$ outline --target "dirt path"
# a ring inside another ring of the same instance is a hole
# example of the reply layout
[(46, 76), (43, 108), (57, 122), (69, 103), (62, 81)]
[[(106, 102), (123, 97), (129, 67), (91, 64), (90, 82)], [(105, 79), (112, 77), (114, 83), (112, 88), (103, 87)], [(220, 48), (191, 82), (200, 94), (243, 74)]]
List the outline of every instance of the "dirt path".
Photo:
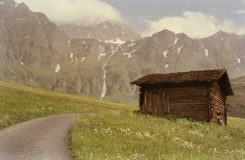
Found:
[(82, 114), (67, 114), (65, 115), (59, 115), (42, 118), (37, 119), (22, 123), (5, 129), (0, 132), (0, 159), (3, 160), (70, 160), (68, 146), (68, 135), (73, 123), (73, 120), (79, 116), (82, 116)]

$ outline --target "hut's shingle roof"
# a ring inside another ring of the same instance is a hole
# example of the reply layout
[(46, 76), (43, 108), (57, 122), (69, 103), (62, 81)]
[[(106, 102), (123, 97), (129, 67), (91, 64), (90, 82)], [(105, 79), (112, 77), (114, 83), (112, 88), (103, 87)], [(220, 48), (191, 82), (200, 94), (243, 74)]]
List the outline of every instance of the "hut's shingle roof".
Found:
[(161, 74), (157, 73), (149, 74), (137, 80), (132, 82), (131, 84), (135, 84), (140, 86), (143, 85), (148, 84), (146, 85), (156, 84), (173, 83), (177, 83), (196, 82), (209, 82), (216, 81), (222, 78), (223, 83), (224, 82), (222, 87), (225, 89), (227, 95), (233, 95), (233, 93), (228, 76), (227, 71), (224, 69), (218, 69), (216, 70), (210, 70), (198, 71), (184, 72), (165, 74)]

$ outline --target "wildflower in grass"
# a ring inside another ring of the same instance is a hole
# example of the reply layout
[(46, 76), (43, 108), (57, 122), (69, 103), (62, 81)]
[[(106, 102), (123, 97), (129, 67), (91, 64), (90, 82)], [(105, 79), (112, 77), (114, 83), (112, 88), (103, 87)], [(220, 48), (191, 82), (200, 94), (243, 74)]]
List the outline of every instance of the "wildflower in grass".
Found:
[(129, 157), (130, 160), (134, 160), (145, 159), (144, 156), (145, 158), (144, 154), (135, 153)]
[(239, 150), (236, 150), (236, 153), (240, 153), (240, 154), (244, 155), (245, 158), (245, 150), (241, 150), (243, 149)]
[(119, 129), (121, 133), (127, 132), (127, 130), (122, 128)]
[(214, 153), (216, 153), (216, 148), (214, 148)]
[(188, 133), (196, 136), (203, 137), (204, 137), (204, 134), (202, 134), (198, 131), (200, 130), (189, 130)]
[(112, 134), (112, 130), (109, 128), (102, 128), (101, 131), (103, 133), (107, 133)]
[(50, 111), (53, 111), (54, 109), (50, 107), (48, 107), (49, 112)]
[(193, 149), (194, 147), (193, 143), (191, 142), (185, 141), (184, 140), (182, 145), (183, 147)]
[(143, 135), (148, 138), (154, 138), (155, 136), (150, 134), (150, 132), (144, 132)]
[(190, 148), (190, 149), (194, 148), (194, 146), (192, 142), (186, 141), (181, 139), (177, 137), (174, 137), (174, 141), (180, 144), (182, 147), (186, 148)]
[(93, 157), (93, 153), (90, 153), (90, 154), (89, 158), (92, 159)]
[(181, 139), (177, 137), (174, 137), (175, 142), (176, 141), (179, 141)]
[(200, 153), (202, 145), (198, 145), (196, 148), (198, 152), (199, 153)]
[(143, 136), (141, 132), (137, 132), (135, 133), (138, 138), (143, 138)]
[(222, 136), (222, 139), (228, 140), (233, 139), (227, 136)]
[(119, 130), (121, 134), (127, 135), (127, 136), (131, 135), (131, 132), (129, 128), (125, 129), (121, 128)]

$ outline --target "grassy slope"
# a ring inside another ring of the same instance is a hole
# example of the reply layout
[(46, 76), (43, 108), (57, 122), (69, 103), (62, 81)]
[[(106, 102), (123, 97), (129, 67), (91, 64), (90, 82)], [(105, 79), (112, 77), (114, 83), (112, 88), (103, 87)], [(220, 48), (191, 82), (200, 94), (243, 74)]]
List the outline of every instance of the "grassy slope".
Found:
[(229, 118), (229, 123), (227, 127), (221, 127), (217, 125), (198, 122), (193, 122), (183, 119), (162, 118), (142, 115), (136, 115), (130, 112), (122, 111), (112, 111), (105, 113), (95, 114), (85, 119), (79, 119), (72, 131), (71, 141), (75, 159), (89, 159), (98, 160), (102, 159), (141, 160), (181, 159), (194, 159), (192, 160), (201, 159), (201, 160), (208, 159), (241, 159), (245, 157), (245, 120), (241, 119)]
[(125, 108), (131, 110), (134, 108), (128, 105), (118, 104), (108, 102), (104, 102), (92, 99), (77, 96), (73, 96), (54, 92), (38, 89), (28, 87), (11, 83), (3, 82), (0, 81), (0, 129), (4, 128), (16, 123), (21, 122), (32, 119), (50, 115), (66, 113), (78, 113), (85, 112), (94, 113), (104, 111), (104, 110), (119, 109)]
[(232, 159), (241, 159), (245, 157), (245, 119), (228, 118), (229, 125), (223, 128), (219, 126), (215, 125), (198, 122), (193, 122), (183, 119), (173, 119), (169, 117), (163, 118), (133, 114), (132, 111), (137, 107), (127, 105), (98, 101), (97, 100), (47, 91), (4, 82), (0, 82), (0, 129), (7, 127), (13, 124), (31, 119), (54, 114), (82, 112), (91, 113), (89, 117), (80, 119), (76, 122), (70, 138), (72, 153), (75, 159), (139, 159)]

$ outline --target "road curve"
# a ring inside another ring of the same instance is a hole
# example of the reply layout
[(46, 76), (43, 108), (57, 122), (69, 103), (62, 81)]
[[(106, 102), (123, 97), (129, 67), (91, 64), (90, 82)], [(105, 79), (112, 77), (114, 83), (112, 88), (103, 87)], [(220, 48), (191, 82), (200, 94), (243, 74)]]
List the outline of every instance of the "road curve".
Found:
[(65, 115), (59, 115), (46, 117), (33, 120), (18, 124), (0, 131), (0, 160), (70, 160), (69, 152), (68, 147), (68, 136), (71, 128), (73, 124), (74, 119), (82, 114), (67, 114)]

